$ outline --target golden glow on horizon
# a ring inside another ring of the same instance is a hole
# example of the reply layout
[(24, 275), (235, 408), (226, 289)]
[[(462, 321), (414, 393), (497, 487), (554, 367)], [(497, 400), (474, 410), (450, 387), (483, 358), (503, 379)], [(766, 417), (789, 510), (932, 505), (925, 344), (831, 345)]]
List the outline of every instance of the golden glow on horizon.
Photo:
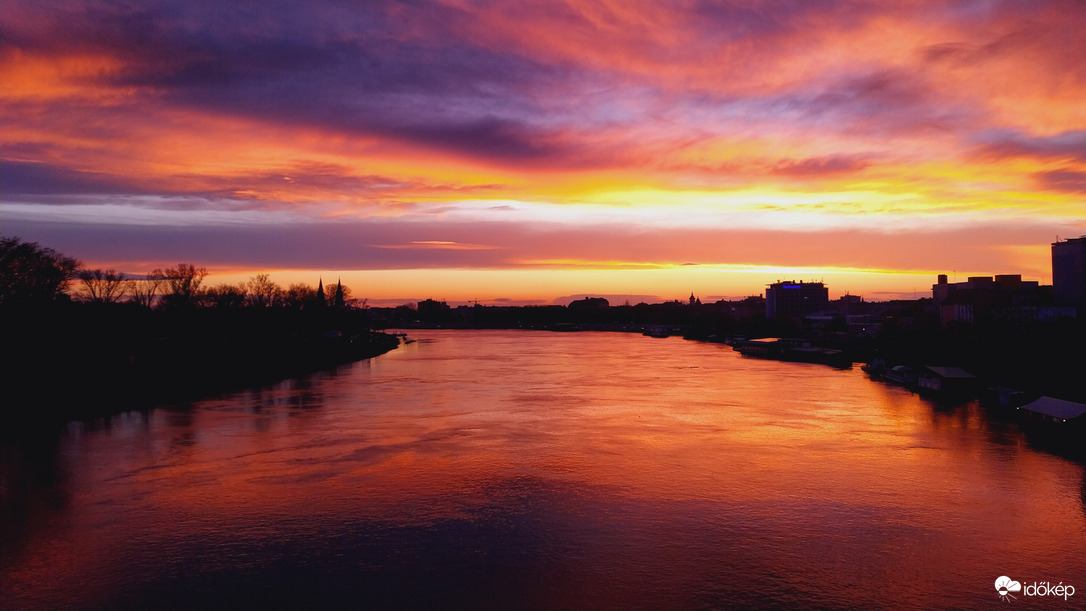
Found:
[(425, 240), (423, 241), (414, 241), (408, 244), (390, 245), (374, 245), (378, 248), (399, 250), (420, 248), (425, 249), (448, 250), (498, 250), (500, 247), (476, 244), (469, 244), (446, 241)]
[[(581, 294), (622, 296), (654, 295), (663, 300), (687, 298), (692, 292), (703, 299), (737, 298), (749, 295), (762, 295), (767, 284), (783, 280), (821, 281), (826, 283), (833, 299), (846, 293), (864, 296), (869, 301), (930, 296), (931, 287), (940, 271), (917, 271), (727, 265), (617, 265), (515, 269), (296, 270), (246, 270), (212, 269), (205, 281), (206, 286), (241, 283), (258, 273), (269, 273), (271, 280), (285, 287), (297, 282), (316, 287), (319, 278), (327, 284), (339, 279), (351, 289), (353, 297), (384, 305), (389, 301), (408, 303), (429, 298), (448, 301), (452, 306), (478, 300), (484, 304), (516, 303), (551, 303), (556, 296)], [(963, 278), (969, 275), (992, 275), (988, 272), (956, 270), (956, 277)]]

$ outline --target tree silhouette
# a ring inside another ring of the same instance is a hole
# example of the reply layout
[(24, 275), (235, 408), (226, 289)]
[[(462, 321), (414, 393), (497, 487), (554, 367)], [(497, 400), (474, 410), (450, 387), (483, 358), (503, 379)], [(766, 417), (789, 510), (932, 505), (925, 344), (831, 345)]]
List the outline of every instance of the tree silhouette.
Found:
[(125, 275), (112, 269), (107, 270), (96, 269), (92, 270), (82, 270), (78, 272), (78, 277), (83, 285), (83, 296), (84, 300), (95, 303), (115, 303), (125, 294), (128, 288)]
[(25, 242), (17, 237), (0, 237), (0, 304), (33, 304), (55, 301), (63, 295), (74, 278), (80, 264), (78, 260), (63, 255), (50, 248), (42, 247), (33, 242)]
[(205, 302), (214, 307), (219, 308), (237, 309), (245, 306), (248, 301), (246, 291), (243, 286), (226, 284), (223, 284), (211, 287), (203, 295)]
[(180, 263), (175, 268), (157, 269), (152, 272), (153, 275), (161, 277), (166, 291), (164, 298), (166, 305), (170, 307), (194, 307), (202, 292), (201, 285), (207, 274), (206, 268), (202, 267), (198, 268), (190, 264)]
[(314, 304), (317, 298), (317, 291), (310, 286), (303, 283), (296, 283), (289, 286), (284, 293), (283, 298), (283, 305), (288, 308), (300, 310), (310, 306)]
[(260, 274), (251, 277), (247, 284), (248, 296), (248, 302), (250, 306), (264, 308), (278, 306), (283, 301), (284, 292), (277, 284), (271, 281), (268, 274)]
[(141, 280), (133, 279), (128, 281), (128, 290), (134, 302), (145, 307), (150, 308), (154, 305), (156, 294), (163, 281), (162, 277), (152, 272), (146, 275), (145, 279)]

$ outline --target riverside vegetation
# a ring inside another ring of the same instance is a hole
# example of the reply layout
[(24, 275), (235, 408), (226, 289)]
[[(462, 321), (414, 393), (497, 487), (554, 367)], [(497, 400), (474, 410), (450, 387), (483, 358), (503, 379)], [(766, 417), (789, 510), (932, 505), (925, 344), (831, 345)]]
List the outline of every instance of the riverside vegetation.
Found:
[(14, 238), (0, 239), (0, 340), (5, 380), (3, 418), (8, 423), (42, 422), (97, 415), (185, 399), (299, 375), (387, 352), (399, 345), (396, 337), (372, 331), (366, 311), (350, 301), (350, 290), (340, 284), (328, 287), (327, 295), (300, 283), (283, 290), (262, 273), (242, 285), (204, 286), (205, 269), (184, 263), (133, 279), (113, 270), (87, 270), (76, 260), (39, 245)]

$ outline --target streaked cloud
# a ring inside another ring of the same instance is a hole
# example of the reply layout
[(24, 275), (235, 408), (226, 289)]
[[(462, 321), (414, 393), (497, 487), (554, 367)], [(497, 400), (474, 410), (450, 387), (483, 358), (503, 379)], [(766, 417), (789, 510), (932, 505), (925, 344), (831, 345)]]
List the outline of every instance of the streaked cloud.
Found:
[(478, 244), (467, 244), (450, 241), (430, 240), (417, 240), (406, 244), (384, 245), (375, 245), (378, 248), (398, 250), (413, 249), (452, 250), (493, 250), (501, 247)]
[(1045, 189), (1073, 193), (1086, 193), (1086, 171), (1082, 171), (1067, 169), (1054, 170), (1035, 173), (1034, 176), (1040, 186)]
[(1083, 230), (1082, 193), (1086, 190), (1086, 12), (1076, 0), (1025, 2), (623, 2), (525, 0), (517, 3), (437, 2), (103, 2), (11, 0), (0, 13), (0, 123), (0, 204), (6, 233), (17, 230), (86, 260), (195, 259), (225, 267), (339, 269), (521, 269), (527, 264), (556, 270), (609, 269), (710, 274), (706, 265), (791, 266), (868, 270), (866, 274), (958, 268), (1037, 271), (1037, 246)]

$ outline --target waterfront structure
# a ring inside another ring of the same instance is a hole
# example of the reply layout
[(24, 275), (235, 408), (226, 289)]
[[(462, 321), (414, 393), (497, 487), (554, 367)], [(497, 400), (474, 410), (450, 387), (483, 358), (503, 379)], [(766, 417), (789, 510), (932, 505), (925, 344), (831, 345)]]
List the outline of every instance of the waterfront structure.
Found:
[(916, 383), (919, 391), (947, 395), (967, 395), (975, 391), (976, 379), (972, 374), (960, 368), (948, 366), (935, 366), (927, 365), (918, 374)]
[(1073, 422), (1077, 424), (1083, 424), (1083, 419), (1086, 415), (1086, 405), (1079, 403), (1050, 397), (1042, 396), (1034, 401), (1018, 407), (1035, 419), (1048, 422), (1059, 423)]
[(822, 282), (779, 282), (768, 285), (766, 292), (766, 318), (799, 318), (828, 309), (829, 304), (828, 289)]
[(1040, 285), (1039, 281), (1026, 281), (1018, 274), (969, 277), (965, 282), (949, 283), (945, 274), (940, 274), (932, 288), (933, 300), (939, 309), (940, 321), (944, 326), (952, 322), (967, 323), (996, 319), (1008, 321), (1045, 321), (1075, 314), (1070, 308), (1052, 307), (1052, 287)]
[(1086, 236), (1060, 241), (1052, 243), (1052, 266), (1054, 299), (1057, 305), (1073, 306), (1077, 307), (1080, 313), (1086, 310)]

